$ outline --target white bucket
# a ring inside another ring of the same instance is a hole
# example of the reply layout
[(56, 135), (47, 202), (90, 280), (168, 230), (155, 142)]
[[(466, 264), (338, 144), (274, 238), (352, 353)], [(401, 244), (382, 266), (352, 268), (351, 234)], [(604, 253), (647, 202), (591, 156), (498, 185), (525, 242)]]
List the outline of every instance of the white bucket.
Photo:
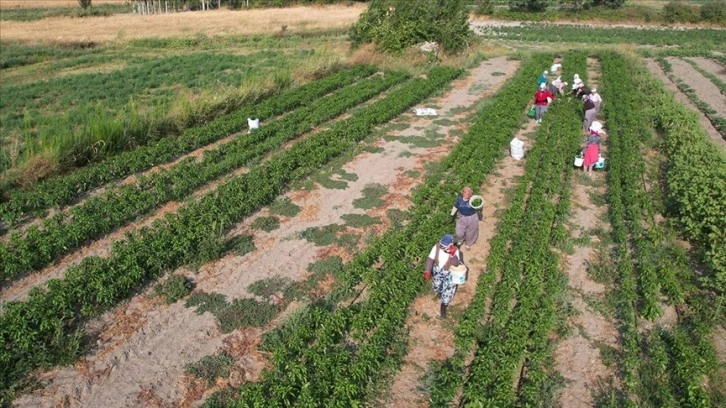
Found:
[(584, 158), (580, 156), (576, 156), (575, 160), (574, 161), (574, 166), (576, 167), (580, 167), (582, 166), (584, 162)]
[(451, 282), (457, 285), (464, 284), (466, 280), (466, 276), (468, 269), (465, 265), (460, 265), (458, 266), (453, 266), (449, 269), (451, 276)]
[(515, 160), (519, 160), (523, 158), (524, 154), (524, 142), (516, 138), (514, 138), (510, 143), (510, 147), (511, 157), (515, 159)]
[(260, 122), (259, 118), (255, 119), (248, 118), (248, 133), (251, 133), (251, 131), (259, 128), (260, 126)]

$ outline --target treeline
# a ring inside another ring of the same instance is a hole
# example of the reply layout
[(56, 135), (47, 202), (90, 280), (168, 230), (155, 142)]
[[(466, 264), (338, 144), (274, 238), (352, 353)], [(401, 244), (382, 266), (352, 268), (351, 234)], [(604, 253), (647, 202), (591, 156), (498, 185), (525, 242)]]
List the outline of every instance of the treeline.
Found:
[[(285, 7), (299, 5), (320, 5), (340, 3), (342, 0), (132, 0), (131, 4), (135, 12), (143, 14), (149, 14), (173, 12), (217, 9), (224, 8), (234, 9), (251, 8), (280, 7)], [(92, 0), (78, 0), (89, 4)], [(368, 0), (353, 0), (352, 1), (365, 2)]]

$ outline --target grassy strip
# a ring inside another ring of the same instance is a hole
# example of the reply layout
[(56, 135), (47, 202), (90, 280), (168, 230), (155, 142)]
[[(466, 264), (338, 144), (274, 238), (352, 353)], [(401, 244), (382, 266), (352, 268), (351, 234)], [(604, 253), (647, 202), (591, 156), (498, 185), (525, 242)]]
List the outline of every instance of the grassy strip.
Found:
[(348, 150), (371, 132), (374, 127), (391, 119), (440, 88), (461, 73), (457, 70), (446, 68), (433, 68), (426, 79), (416, 78), (328, 130), (301, 141), (248, 173), (230, 180), (178, 212), (155, 222), (151, 228), (144, 228), (115, 243), (109, 258), (88, 257), (81, 264), (69, 269), (64, 280), (50, 280), (46, 291), (34, 289), (26, 302), (8, 302), (0, 319), (0, 388), (9, 396), (31, 369), (65, 363), (74, 360), (81, 351), (83, 324), (86, 319), (112, 307), (132, 294), (146, 283), (194, 258), (200, 248), (239, 221), (281, 195), (291, 182), (302, 179), (332, 159)]
[(205, 125), (185, 130), (179, 137), (162, 139), (109, 158), (100, 163), (80, 169), (68, 175), (44, 181), (27, 190), (15, 190), (8, 201), (0, 204), (0, 219), (6, 228), (19, 222), (25, 217), (35, 214), (52, 207), (61, 207), (73, 203), (83, 194), (106, 183), (175, 159), (184, 154), (246, 128), (248, 116), (265, 120), (301, 106), (305, 106), (333, 90), (340, 88), (374, 72), (375, 68), (371, 66), (357, 66), (333, 74), (218, 118)]
[(250, 135), (236, 139), (213, 150), (206, 151), (200, 163), (192, 157), (168, 169), (163, 169), (124, 187), (90, 199), (66, 213), (61, 213), (27, 229), (24, 236), (14, 232), (7, 244), (0, 243), (0, 262), (5, 265), (1, 278), (10, 279), (43, 267), (87, 242), (113, 230), (173, 199), (181, 200), (203, 185), (232, 170), (264, 155), (297, 136), (363, 102), (407, 78), (408, 74), (391, 72), (386, 75), (371, 77), (318, 100), (315, 105), (300, 109)]

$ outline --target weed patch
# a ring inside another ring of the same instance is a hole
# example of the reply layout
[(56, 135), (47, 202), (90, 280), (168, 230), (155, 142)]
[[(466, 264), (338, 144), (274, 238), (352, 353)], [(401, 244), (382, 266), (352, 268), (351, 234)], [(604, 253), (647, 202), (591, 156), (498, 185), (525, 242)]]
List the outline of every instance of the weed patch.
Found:
[(252, 236), (246, 235), (240, 235), (232, 238), (227, 241), (225, 248), (227, 252), (231, 252), (238, 256), (243, 256), (247, 254), (256, 250)]
[(363, 197), (358, 199), (353, 200), (353, 206), (356, 208), (365, 209), (369, 209), (376, 208), (383, 205), (384, 201), (380, 198), (384, 195), (388, 193), (387, 187), (376, 183), (372, 183), (367, 185), (366, 185), (362, 191)]
[(154, 286), (154, 296), (163, 296), (165, 303), (170, 304), (188, 295), (194, 289), (195, 285), (191, 280), (184, 276), (180, 275), (174, 275), (165, 281)]
[(221, 352), (216, 354), (204, 357), (197, 362), (188, 364), (185, 367), (185, 372), (197, 378), (206, 380), (208, 385), (211, 386), (215, 384), (217, 378), (224, 378), (228, 377), (234, 364), (234, 360), (232, 356), (225, 352)]
[(261, 230), (268, 232), (272, 231), (280, 227), (280, 223), (279, 218), (275, 216), (267, 216), (265, 217), (259, 217), (254, 220), (251, 225), (252, 229)]
[(356, 228), (379, 224), (381, 220), (379, 217), (374, 217), (363, 214), (345, 214), (340, 217), (345, 221), (347, 226)]
[(284, 198), (276, 200), (269, 208), (270, 213), (276, 215), (280, 215), (289, 217), (293, 217), (297, 215), (301, 211), (301, 207), (291, 202), (290, 198), (284, 197)]
[(332, 224), (321, 227), (310, 227), (300, 233), (300, 238), (304, 239), (315, 244), (317, 246), (323, 246), (330, 245), (336, 242), (338, 232), (344, 230), (344, 226), (336, 224)]

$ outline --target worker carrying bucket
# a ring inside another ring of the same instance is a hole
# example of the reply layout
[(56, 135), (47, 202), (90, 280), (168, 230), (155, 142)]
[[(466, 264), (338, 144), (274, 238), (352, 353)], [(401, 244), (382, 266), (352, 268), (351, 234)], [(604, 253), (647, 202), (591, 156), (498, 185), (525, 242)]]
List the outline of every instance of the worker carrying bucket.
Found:
[[(464, 281), (466, 268), (463, 264), (462, 257), (457, 247), (453, 245), (454, 239), (451, 234), (444, 234), (437, 244), (434, 245), (429, 254), (427, 260), (423, 277), (427, 280), (432, 280), (432, 286), (437, 296), (441, 299), (440, 312), (440, 318), (445, 320), (447, 308), (456, 293), (457, 284), (463, 283), (461, 276), (462, 266), (464, 271)], [(454, 275), (452, 269), (457, 272)]]
[(456, 228), (455, 230), (458, 241), (457, 246), (465, 245), (465, 249), (469, 250), (473, 244), (477, 241), (479, 233), (479, 223), (483, 218), (483, 200), (482, 196), (474, 195), (471, 187), (465, 186), (457, 197), (450, 214), (452, 221), (456, 221)]

